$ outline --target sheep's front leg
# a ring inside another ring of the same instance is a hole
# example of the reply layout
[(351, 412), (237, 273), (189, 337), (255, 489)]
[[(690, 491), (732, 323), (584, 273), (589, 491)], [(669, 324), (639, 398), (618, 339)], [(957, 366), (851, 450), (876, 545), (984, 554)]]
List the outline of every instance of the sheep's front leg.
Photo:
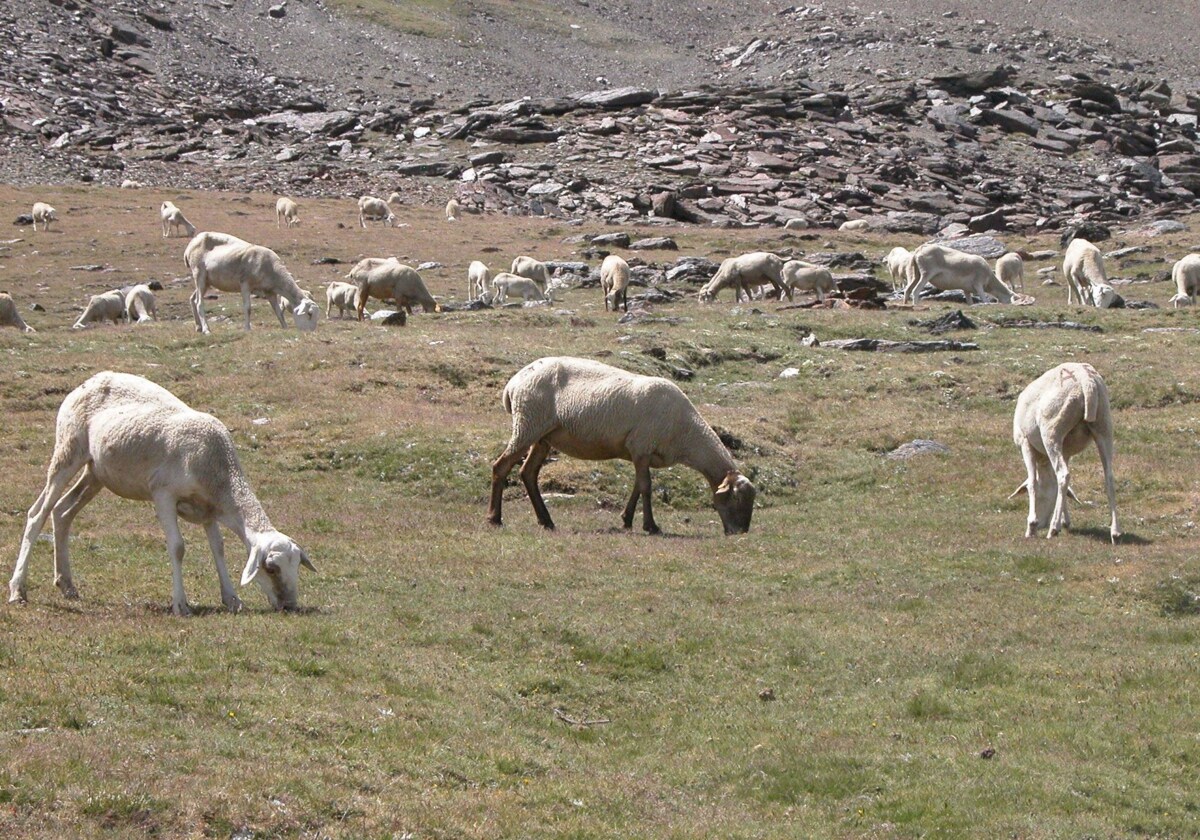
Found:
[(272, 308), (280, 323), (281, 327), (286, 328), (287, 326), (286, 320), (279, 302), (279, 296), (274, 294), (268, 296), (268, 301)]
[(191, 616), (191, 610), (187, 603), (183, 582), (182, 568), (185, 546), (179, 527), (175, 498), (169, 494), (161, 493), (154, 497), (155, 509), (166, 538), (168, 550), (172, 564), (172, 593), (171, 612), (178, 616)]
[(234, 614), (240, 612), (243, 606), (229, 577), (224, 552), (224, 541), (218, 522), (214, 521), (204, 525), (219, 580), (222, 602), (227, 609)]
[(550, 446), (542, 439), (531, 447), (520, 472), (522, 481), (526, 489), (538, 520), (539, 524), (548, 529), (553, 529), (554, 525), (541, 495), (538, 480), (540, 470), (550, 452)]
[(242, 306), (244, 318), (244, 328), (248, 333), (251, 329), (251, 320), (250, 316), (251, 306), (251, 289), (247, 282), (241, 283)]
[(654, 535), (662, 533), (660, 529), (655, 522), (652, 513), (651, 492), (651, 475), (648, 459), (642, 459), (635, 462), (635, 490), (642, 496), (643, 512), (643, 529), (646, 533)]
[(203, 301), (206, 290), (206, 284), (202, 278), (196, 278), (196, 287), (192, 295), (189, 299), (193, 313), (197, 331), (203, 334), (209, 334), (210, 330), (206, 318), (203, 307)]
[(73, 582), (69, 559), (69, 535), (73, 520), (80, 510), (90, 502), (103, 488), (90, 463), (72, 489), (52, 508), (52, 520), (54, 535), (55, 565), (55, 584), (67, 599), (78, 599), (78, 594)]

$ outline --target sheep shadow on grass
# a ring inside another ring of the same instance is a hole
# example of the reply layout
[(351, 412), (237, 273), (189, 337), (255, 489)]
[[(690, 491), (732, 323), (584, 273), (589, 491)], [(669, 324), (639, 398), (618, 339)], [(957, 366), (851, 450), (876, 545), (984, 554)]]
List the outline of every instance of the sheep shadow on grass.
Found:
[[(1085, 537), (1111, 546), (1111, 536), (1107, 527), (1086, 527), (1084, 528), (1071, 528), (1064, 532), (1076, 536)], [(1125, 532), (1118, 538), (1116, 546), (1145, 546), (1152, 545), (1153, 541), (1133, 533)]]

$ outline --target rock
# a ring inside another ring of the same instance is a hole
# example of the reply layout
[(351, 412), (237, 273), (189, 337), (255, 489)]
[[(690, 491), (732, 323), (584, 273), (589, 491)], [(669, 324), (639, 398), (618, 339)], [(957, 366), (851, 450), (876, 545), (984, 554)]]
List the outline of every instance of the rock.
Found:
[(657, 217), (667, 219), (676, 218), (676, 193), (669, 191), (664, 191), (654, 194), (651, 198), (651, 207), (653, 215)]
[(779, 375), (778, 378), (783, 379), (790, 379), (799, 376), (800, 370), (794, 367), (785, 368)]
[(501, 164), (509, 160), (510, 156), (507, 152), (500, 150), (494, 150), (473, 155), (469, 157), (469, 161), (472, 167), (477, 168)]
[(1008, 249), (1002, 241), (992, 236), (978, 235), (968, 237), (946, 240), (935, 240), (935, 244), (941, 245), (988, 259), (994, 259), (1007, 253)]
[(1042, 124), (1036, 119), (1019, 111), (1012, 109), (984, 109), (979, 118), (984, 124), (993, 125), (1007, 132), (1019, 132), (1034, 136), (1038, 134)]
[(631, 107), (651, 103), (658, 97), (658, 92), (634, 87), (626, 87), (614, 89), (594, 91), (574, 97), (580, 105), (614, 109)]
[(931, 108), (926, 112), (926, 116), (929, 121), (942, 130), (951, 131), (970, 138), (975, 137), (978, 132), (976, 127), (967, 121), (966, 117), (969, 111), (967, 107), (962, 105), (939, 105)]
[(1015, 71), (1011, 66), (999, 65), (992, 69), (984, 71), (962, 72), (934, 76), (932, 80), (936, 85), (952, 93), (967, 95), (982, 93), (992, 88), (999, 87), (1009, 82), (1015, 75)]
[(1141, 230), (1144, 236), (1152, 237), (1165, 234), (1183, 232), (1187, 230), (1186, 226), (1180, 222), (1173, 220), (1164, 219), (1154, 221)]
[(803, 217), (792, 217), (787, 219), (784, 225), (784, 229), (789, 231), (800, 230), (804, 230), (809, 228), (810, 224), (807, 218)]
[(820, 346), (828, 348), (853, 351), (897, 352), (916, 353), (950, 351), (967, 351), (980, 349), (977, 344), (952, 340), (906, 341), (898, 341), (870, 338), (827, 340)]
[(671, 237), (652, 237), (635, 241), (629, 244), (628, 248), (633, 251), (648, 250), (678, 250), (678, 245)]
[(933, 454), (949, 454), (951, 451), (949, 447), (935, 440), (915, 439), (896, 448), (887, 453), (885, 457), (895, 460), (906, 460), (917, 456)]
[(281, 19), (285, 17), (287, 12), (286, 9), (286, 4), (279, 4), (268, 7), (268, 15), (274, 19)]
[(1062, 248), (1066, 248), (1074, 238), (1081, 238), (1093, 243), (1104, 241), (1111, 237), (1111, 232), (1108, 227), (1097, 222), (1085, 221), (1068, 226), (1060, 237), (1060, 244)]
[(615, 233), (602, 234), (591, 237), (590, 242), (594, 245), (628, 248), (630, 244), (631, 238), (629, 234), (624, 232), (613, 232)]
[(955, 330), (969, 330), (978, 329), (977, 324), (968, 317), (960, 310), (954, 310), (934, 319), (922, 321), (918, 320), (910, 320), (908, 324), (936, 335)]
[(457, 178), (461, 170), (457, 165), (446, 161), (405, 161), (395, 165), (395, 171), (402, 175)]
[(405, 310), (388, 310), (384, 309), (372, 313), (370, 317), (372, 321), (384, 326), (405, 326), (407, 319)]

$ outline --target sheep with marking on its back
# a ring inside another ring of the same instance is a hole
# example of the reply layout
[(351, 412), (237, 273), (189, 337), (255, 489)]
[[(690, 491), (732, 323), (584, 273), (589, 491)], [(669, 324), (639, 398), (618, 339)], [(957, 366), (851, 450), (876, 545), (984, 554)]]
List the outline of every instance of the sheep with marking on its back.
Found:
[(639, 497), (643, 507), (643, 530), (653, 534), (660, 533), (651, 510), (651, 469), (681, 463), (702, 473), (713, 491), (713, 503), (727, 535), (749, 531), (756, 489), (738, 469), (728, 449), (679, 387), (664, 378), (639, 375), (594, 361), (568, 357), (546, 357), (533, 362), (516, 373), (505, 386), (501, 402), (512, 417), (512, 435), (504, 451), (493, 464), (488, 521), (501, 525), (503, 493), (507, 477), (517, 462), (524, 458), (520, 474), (539, 523), (546, 528), (555, 527), (539, 491), (538, 473), (553, 448), (571, 456), (587, 460), (629, 459), (635, 466), (636, 482), (622, 517), (625, 528), (631, 528)]

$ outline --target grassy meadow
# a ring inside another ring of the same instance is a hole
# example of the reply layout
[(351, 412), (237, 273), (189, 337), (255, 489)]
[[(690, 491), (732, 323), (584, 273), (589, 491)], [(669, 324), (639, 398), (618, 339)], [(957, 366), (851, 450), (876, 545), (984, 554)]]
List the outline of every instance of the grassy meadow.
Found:
[[(152, 506), (102, 494), (76, 518), (71, 546), (79, 601), (65, 601), (53, 586), (50, 542), (35, 547), (26, 606), (0, 605), (0, 837), (609, 838), (1189, 837), (1200, 833), (1200, 561), (1197, 557), (1200, 312), (1167, 309), (1171, 284), (1155, 280), (1118, 289), (1164, 309), (1100, 311), (1065, 306), (1065, 286), (1041, 287), (1030, 264), (1025, 279), (1036, 306), (970, 308), (980, 350), (923, 355), (852, 353), (801, 346), (802, 336), (924, 338), (910, 311), (781, 310), (776, 302), (700, 307), (693, 297), (653, 310), (669, 320), (619, 326), (595, 289), (564, 292), (554, 307), (414, 315), (403, 329), (324, 320), (313, 335), (280, 329), (265, 301), (254, 301), (252, 333), (241, 332), (238, 296), (208, 302), (212, 336), (194, 333), (180, 240), (160, 237), (157, 204), (171, 198), (202, 229), (224, 230), (274, 248), (316, 298), (361, 255), (444, 263), (422, 274), (435, 296), (462, 300), (471, 259), (502, 269), (518, 253), (578, 259), (565, 237), (604, 227), (475, 215), (447, 225), (436, 206), (404, 209), (405, 228), (359, 230), (353, 201), (301, 201), (301, 228), (277, 230), (272, 196), (56, 187), (35, 191), (0, 187), (9, 219), (43, 198), (62, 219), (50, 234), (10, 226), (0, 233), (0, 288), (12, 292), (36, 335), (0, 330), (0, 548), (8, 580), (28, 509), (42, 488), (61, 399), (94, 372), (108, 368), (147, 376), (230, 427), (249, 478), (276, 526), (306, 547), (320, 573), (301, 575), (301, 613), (274, 614), (253, 585), (241, 615), (224, 613), (203, 531), (186, 525), (185, 584), (195, 617), (169, 615), (170, 565)], [(701, 476), (681, 466), (654, 473), (659, 538), (619, 527), (633, 467), (559, 459), (541, 473), (557, 531), (542, 532), (513, 472), (502, 529), (485, 524), (490, 465), (509, 437), (499, 390), (521, 365), (546, 354), (584, 355), (644, 373), (695, 372), (682, 386), (710, 422), (731, 434), (760, 499), (750, 534), (724, 538)], [(1006, 498), (1025, 476), (1010, 424), (1017, 394), (1043, 370), (1067, 360), (1089, 361), (1106, 377), (1115, 409), (1117, 498), (1125, 539), (1109, 546), (1101, 471), (1093, 449), (1073, 460), (1073, 531), (1052, 540), (1023, 538), (1027, 501)], [(914, 239), (821, 232), (817, 239), (679, 227), (680, 253), (719, 257), (751, 249), (859, 250), (874, 258)], [(89, 294), (151, 278), (163, 281), (157, 324), (69, 329)], [(1146, 243), (1151, 250), (1110, 264), (1110, 275), (1154, 280), (1195, 245), (1184, 236), (1120, 236), (1101, 247)], [(1060, 318), (1099, 325), (1100, 333), (991, 327), (1001, 317)], [(891, 461), (883, 453), (917, 437), (941, 441), (951, 453)], [(232, 538), (226, 548), (236, 575), (246, 558)], [(931, 303), (914, 317), (934, 317), (949, 307)], [(1007, 237), (1030, 250), (1058, 244)]]

